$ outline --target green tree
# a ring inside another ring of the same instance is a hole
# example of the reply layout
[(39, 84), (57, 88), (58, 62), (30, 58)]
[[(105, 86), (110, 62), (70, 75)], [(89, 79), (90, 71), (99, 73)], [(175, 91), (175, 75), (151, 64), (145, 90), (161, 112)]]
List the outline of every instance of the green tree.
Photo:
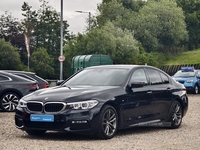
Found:
[(34, 66), (34, 70), (38, 75), (42, 77), (51, 79), (54, 78), (54, 68), (52, 66), (53, 60), (48, 54), (47, 50), (44, 48), (39, 48), (37, 49), (33, 52), (30, 61), (31, 59), (30, 64), (32, 66)]
[(0, 63), (1, 61), (0, 65), (0, 69), (4, 69), (7, 70), (5, 69), (9, 70), (7, 69), (14, 70), (20, 70), (22, 66), (20, 59), (20, 56), (18, 52), (17, 53), (17, 48), (12, 46), (10, 42), (5, 42), (5, 40), (4, 39), (0, 39)]
[[(42, 4), (39, 9), (38, 12), (39, 15), (38, 15), (37, 34), (37, 47), (43, 47), (47, 49), (47, 50), (50, 55), (59, 55), (60, 49), (60, 14), (44, 0), (41, 0)], [(63, 37), (64, 41), (63, 45), (67, 44), (67, 41), (70, 37), (69, 32), (67, 29), (69, 26), (66, 20), (64, 20), (63, 23)]]
[(6, 11), (5, 14), (1, 15), (0, 20), (0, 38), (4, 38), (7, 41), (11, 41), (14, 36), (20, 34), (19, 26), (20, 24), (17, 18), (14, 18), (11, 13), (10, 13)]
[(125, 31), (115, 26), (110, 22), (107, 22), (103, 27), (94, 29), (89, 33), (85, 35), (80, 34), (75, 38), (69, 42), (69, 43), (65, 48), (65, 58), (69, 58), (66, 65), (70, 66), (71, 61), (73, 56), (80, 55), (101, 54), (110, 55), (113, 60), (113, 62), (119, 64), (117, 63), (129, 64), (129, 63), (133, 64), (137, 62), (137, 57), (139, 53), (139, 45), (138, 41), (134, 39), (133, 34), (133, 33), (127, 30)]
[(99, 15), (95, 18), (97, 18), (98, 26), (103, 26), (106, 22), (115, 20), (119, 17), (124, 15), (122, 14), (125, 14), (125, 9), (122, 4), (117, 2), (117, 0), (112, 0), (112, 1), (105, 3), (100, 4), (97, 8), (99, 12)]
[(173, 53), (174, 46), (175, 47), (179, 46), (188, 40), (188, 34), (186, 29), (185, 18), (182, 9), (178, 7), (177, 6), (176, 2), (169, 0), (160, 0), (158, 1), (150, 1), (147, 5), (140, 9), (138, 16), (135, 19), (134, 26), (135, 36), (142, 44), (148, 52), (155, 51), (160, 51)]
[(188, 48), (191, 49), (195, 49), (200, 47), (200, 0), (195, 0), (191, 1), (187, 0), (176, 0), (177, 3), (179, 7), (181, 7), (183, 9), (185, 16), (185, 20), (187, 25), (187, 29), (189, 34)]
[(21, 24), (20, 23), (17, 18), (14, 18), (11, 13), (7, 12), (4, 13), (6, 14), (1, 15), (0, 20), (0, 38), (4, 38), (5, 40), (5, 41), (9, 42), (14, 46), (18, 48), (18, 53), (19, 51), (20, 57), (22, 62), (25, 62), (27, 54), (25, 47), (24, 36), (20, 29)]
[(23, 19), (21, 29), (25, 35), (26, 34), (28, 37), (32, 37), (34, 35), (35, 29), (37, 25), (37, 18), (38, 14), (37, 14), (36, 10), (32, 11), (32, 6), (29, 6), (27, 2), (24, 2), (22, 6), (22, 9), (21, 9), (24, 13), (21, 14), (26, 18)]
[[(24, 11), (24, 15), (25, 17), (23, 25), (24, 29), (23, 31), (31, 34), (27, 34), (29, 35), (31, 43), (31, 52), (34, 52), (34, 50), (40, 47), (42, 47), (46, 49), (48, 54), (53, 60), (51, 66), (51, 67), (55, 68), (54, 71), (56, 71), (52, 74), (56, 75), (59, 74), (59, 63), (58, 59), (57, 59), (60, 54), (60, 14), (51, 6), (49, 4), (46, 0), (40, 0), (41, 4), (39, 10), (31, 10), (31, 6), (29, 6), (26, 2), (22, 7), (22, 11)], [(63, 45), (66, 45), (68, 40), (70, 39), (70, 35), (68, 30), (67, 29), (69, 26), (65, 20), (63, 22), (63, 38), (64, 40)], [(33, 70), (36, 66), (32, 65)]]
[(124, 30), (128, 29), (131, 30), (133, 29), (133, 22), (135, 21), (135, 17), (137, 13), (137, 12), (134, 11), (123, 6), (123, 3), (117, 1), (120, 1), (118, 0), (109, 0), (111, 1), (104, 2), (97, 7), (99, 12), (99, 15), (95, 17), (98, 19), (96, 21), (98, 22), (96, 23), (98, 27), (101, 26), (105, 25), (105, 23), (109, 21), (113, 23), (115, 26), (120, 28)]
[(120, 3), (122, 3), (122, 4), (125, 8), (130, 9), (133, 11), (138, 12), (142, 6), (143, 7), (145, 5), (147, 0), (146, 1), (144, 0), (116, 0)]

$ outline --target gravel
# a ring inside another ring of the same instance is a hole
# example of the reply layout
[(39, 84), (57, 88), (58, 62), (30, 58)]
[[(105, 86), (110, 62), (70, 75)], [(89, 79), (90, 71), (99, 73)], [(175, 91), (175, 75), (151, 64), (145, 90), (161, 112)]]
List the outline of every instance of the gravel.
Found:
[(168, 150), (187, 150), (200, 150), (200, 95), (189, 95), (189, 109), (186, 115), (183, 119), (182, 126), (178, 129), (173, 129), (145, 127), (126, 129), (127, 130), (118, 131), (117, 135), (113, 138), (109, 140), (99, 140), (89, 136), (80, 135), (76, 135), (63, 132), (48, 132), (43, 136), (39, 137), (29, 136), (24, 132), (16, 128), (14, 122), (14, 112), (10, 113), (0, 112), (0, 149), (3, 150), (65, 150), (63, 149), (70, 150), (131, 150), (135, 149), (140, 150), (161, 150), (159, 149)]

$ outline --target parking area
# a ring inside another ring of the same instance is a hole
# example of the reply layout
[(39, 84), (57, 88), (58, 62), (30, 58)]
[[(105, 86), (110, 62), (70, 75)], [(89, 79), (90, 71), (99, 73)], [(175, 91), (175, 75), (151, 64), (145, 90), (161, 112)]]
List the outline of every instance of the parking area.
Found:
[(174, 129), (156, 128), (148, 127), (127, 129), (125, 130), (119, 131), (115, 137), (109, 140), (99, 140), (92, 137), (80, 135), (75, 135), (67, 133), (59, 132), (48, 132), (43, 136), (37, 137), (29, 136), (24, 132), (15, 128), (14, 119), (14, 112), (8, 113), (4, 112), (0, 112), (0, 149), (3, 150), (50, 150), (48, 149), (55, 150), (61, 149), (74, 150), (121, 150), (144, 149), (179, 149), (183, 150), (187, 149), (198, 150), (200, 146), (200, 95), (189, 95), (189, 108), (188, 112), (184, 118), (181, 127), (178, 129), (172, 130)]

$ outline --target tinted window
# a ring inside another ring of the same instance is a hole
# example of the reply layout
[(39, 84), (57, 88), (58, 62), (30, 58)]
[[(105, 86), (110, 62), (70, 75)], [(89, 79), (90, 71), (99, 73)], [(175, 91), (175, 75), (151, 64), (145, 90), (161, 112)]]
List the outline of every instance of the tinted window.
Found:
[(169, 78), (164, 74), (160, 72), (160, 75), (164, 84), (168, 84), (169, 82)]
[(200, 71), (197, 71), (197, 75), (195, 76), (200, 77)]
[(184, 72), (180, 70), (181, 71), (179, 71), (173, 76), (176, 77), (194, 77), (195, 73), (196, 72)]
[(0, 75), (0, 81), (8, 81), (9, 79), (10, 78)]
[(135, 82), (142, 82), (146, 84), (148, 83), (147, 80), (145, 73), (143, 69), (138, 69), (134, 71), (130, 80), (130, 83)]
[(157, 70), (151, 69), (147, 69), (147, 71), (150, 81), (151, 85), (160, 84), (162, 84), (163, 83), (159, 73)]
[(80, 85), (87, 86), (118, 86), (122, 84), (126, 78), (127, 77), (128, 71), (127, 69), (114, 69), (111, 68), (107, 69), (86, 69), (80, 72), (73, 77), (64, 84), (63, 86), (65, 85), (69, 86), (71, 85), (75, 85), (82, 86)]
[(35, 81), (34, 79), (28, 76), (21, 74), (17, 74), (16, 72), (16, 75), (23, 77), (30, 80)]

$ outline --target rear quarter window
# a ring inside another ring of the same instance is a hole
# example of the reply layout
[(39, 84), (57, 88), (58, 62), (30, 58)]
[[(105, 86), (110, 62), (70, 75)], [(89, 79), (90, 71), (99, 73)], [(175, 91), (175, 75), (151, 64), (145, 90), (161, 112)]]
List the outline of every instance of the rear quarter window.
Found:
[(8, 77), (0, 75), (0, 82), (7, 81), (11, 80), (8, 78)]

